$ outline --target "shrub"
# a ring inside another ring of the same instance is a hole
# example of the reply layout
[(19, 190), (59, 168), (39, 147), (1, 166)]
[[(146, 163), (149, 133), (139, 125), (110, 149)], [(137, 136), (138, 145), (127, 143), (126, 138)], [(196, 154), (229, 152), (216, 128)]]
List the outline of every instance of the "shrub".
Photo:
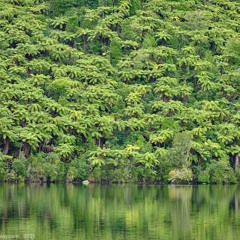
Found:
[(237, 181), (237, 179), (233, 170), (228, 162), (222, 161), (216, 162), (218, 161), (213, 161), (206, 169), (207, 172), (208, 170), (210, 177), (210, 182), (213, 183), (236, 183)]
[(193, 174), (191, 170), (191, 169), (184, 168), (180, 170), (173, 170), (169, 173), (171, 177), (168, 179), (173, 183), (190, 183), (193, 179)]
[(238, 168), (236, 172), (236, 177), (238, 182), (240, 182), (240, 168)]
[(67, 173), (67, 179), (71, 181), (82, 181), (87, 179), (88, 178), (89, 170), (90, 166), (88, 165), (87, 164), (84, 160), (80, 159), (74, 159), (69, 163)]
[(203, 171), (200, 171), (197, 177), (197, 181), (200, 183), (209, 183), (210, 181), (210, 176), (209, 171), (205, 170), (201, 170)]
[(13, 164), (12, 162), (12, 167), (15, 172), (17, 175), (18, 176), (24, 177), (26, 172), (26, 159), (21, 160), (17, 159), (14, 159)]

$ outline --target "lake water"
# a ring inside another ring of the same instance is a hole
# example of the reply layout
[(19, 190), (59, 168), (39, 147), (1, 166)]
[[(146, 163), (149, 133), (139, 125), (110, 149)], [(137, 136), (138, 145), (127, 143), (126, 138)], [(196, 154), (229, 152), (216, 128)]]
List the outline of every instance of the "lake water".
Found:
[(240, 187), (236, 185), (225, 185), (177, 186), (172, 185), (166, 186), (110, 185), (63, 185), (59, 184), (43, 185), (22, 185), (0, 184), (0, 239), (46, 239), (52, 240), (57, 239), (61, 240), (88, 239), (96, 240), (121, 239), (141, 239), (198, 240), (212, 239), (221, 240), (240, 239)]

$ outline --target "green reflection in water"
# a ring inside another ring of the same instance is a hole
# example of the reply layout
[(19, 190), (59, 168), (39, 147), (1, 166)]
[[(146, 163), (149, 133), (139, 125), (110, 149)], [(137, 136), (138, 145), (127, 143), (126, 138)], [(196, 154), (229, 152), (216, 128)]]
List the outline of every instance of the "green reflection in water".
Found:
[(201, 240), (208, 239), (227, 240), (240, 239), (240, 189), (238, 185), (192, 186), (148, 186), (126, 185), (110, 185), (106, 186), (96, 185), (83, 186), (67, 185), (53, 185), (48, 186), (32, 185), (19, 185), (1, 184), (0, 189), (0, 212), (1, 216), (0, 227), (0, 237), (18, 234), (19, 239), (23, 239), (24, 234), (35, 234), (35, 239), (128, 239), (171, 239), (184, 240), (197, 239)]

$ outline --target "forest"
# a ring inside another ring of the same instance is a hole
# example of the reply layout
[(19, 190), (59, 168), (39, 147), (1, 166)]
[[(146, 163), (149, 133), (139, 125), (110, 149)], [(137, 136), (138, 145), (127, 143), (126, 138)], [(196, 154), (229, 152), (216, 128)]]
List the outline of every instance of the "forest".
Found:
[(0, 177), (0, 181), (65, 181), (72, 182), (85, 180), (108, 183), (140, 182), (145, 183), (238, 183), (240, 179), (240, 2), (227, 0), (39, 0), (0, 0)]

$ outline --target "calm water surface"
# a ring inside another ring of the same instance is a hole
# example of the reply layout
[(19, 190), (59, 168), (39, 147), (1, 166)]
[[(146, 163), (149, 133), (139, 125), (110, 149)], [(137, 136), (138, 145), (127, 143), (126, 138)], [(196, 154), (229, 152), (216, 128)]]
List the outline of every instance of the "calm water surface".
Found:
[(53, 184), (49, 186), (31, 185), (20, 185), (0, 184), (0, 212), (1, 216), (0, 229), (0, 239), (47, 239), (51, 240), (58, 239), (94, 239), (104, 240), (113, 239), (142, 239), (197, 240), (213, 239), (220, 240), (240, 239), (240, 186), (235, 185), (215, 186), (204, 185), (198, 186), (148, 186), (126, 185), (111, 185), (107, 186), (95, 185), (84, 186), (80, 185), (57, 185)]

